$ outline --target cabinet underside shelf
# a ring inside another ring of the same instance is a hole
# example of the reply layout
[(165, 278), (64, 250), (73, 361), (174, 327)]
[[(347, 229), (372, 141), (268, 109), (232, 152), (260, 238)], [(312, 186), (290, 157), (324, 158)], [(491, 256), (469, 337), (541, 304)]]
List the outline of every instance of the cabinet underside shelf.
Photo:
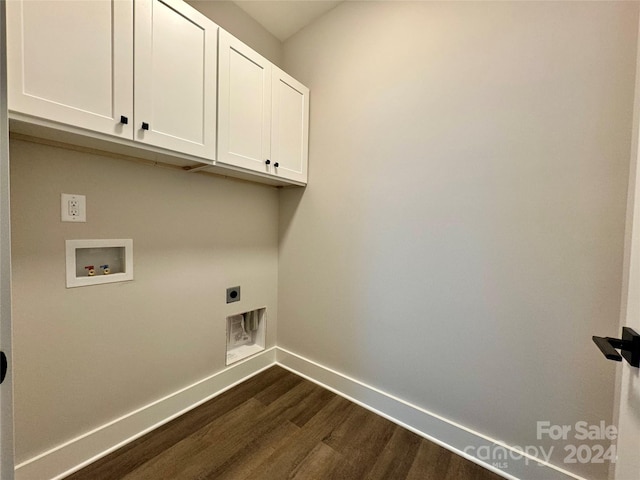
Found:
[(40, 119), (25, 118), (22, 114), (10, 113), (10, 139), (30, 142), (75, 151), (135, 162), (141, 164), (172, 169), (189, 173), (199, 173), (226, 178), (230, 180), (279, 187), (303, 186), (303, 184), (284, 182), (280, 180), (219, 165), (215, 166), (205, 160), (178, 154), (174, 156), (147, 146), (143, 148), (137, 145), (130, 145), (127, 140), (112, 138), (86, 131), (81, 132), (67, 126), (61, 127)]

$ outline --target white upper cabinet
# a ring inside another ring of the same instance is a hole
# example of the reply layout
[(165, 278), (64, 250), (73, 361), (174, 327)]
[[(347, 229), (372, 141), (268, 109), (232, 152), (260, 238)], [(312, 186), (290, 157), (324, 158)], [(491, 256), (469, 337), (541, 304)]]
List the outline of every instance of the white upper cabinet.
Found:
[(207, 18), (180, 0), (135, 1), (135, 99), (134, 120), (135, 140), (176, 151), (211, 159), (215, 158), (216, 112), (216, 86), (217, 26)]
[(228, 33), (220, 28), (219, 51), (219, 108), (218, 153), (217, 162), (232, 167), (239, 167), (280, 179), (302, 184), (307, 182), (309, 90), (297, 81)]
[(8, 1), (9, 77), (9, 107), (11, 114), (49, 121), (89, 131), (110, 135), (213, 161), (215, 157), (216, 121), (216, 85), (217, 25), (181, 0), (19, 0)]
[(271, 153), (274, 173), (279, 177), (304, 183), (307, 182), (309, 111), (309, 89), (278, 68), (273, 65), (272, 88), (272, 122)]
[(309, 90), (249, 47), (182, 0), (11, 0), (7, 2), (8, 83), (9, 111), (12, 131), (46, 139), (179, 165), (193, 171), (206, 170), (274, 185), (307, 184)]
[(269, 173), (271, 130), (271, 63), (253, 50), (221, 28), (219, 42), (219, 100), (218, 162), (262, 172)]
[[(133, 130), (131, 122), (133, 118), (133, 4), (131, 0), (59, 1), (34, 0), (22, 1), (7, 1), (8, 72), (9, 110), (106, 134), (131, 138)], [(130, 123), (120, 123), (121, 116)]]

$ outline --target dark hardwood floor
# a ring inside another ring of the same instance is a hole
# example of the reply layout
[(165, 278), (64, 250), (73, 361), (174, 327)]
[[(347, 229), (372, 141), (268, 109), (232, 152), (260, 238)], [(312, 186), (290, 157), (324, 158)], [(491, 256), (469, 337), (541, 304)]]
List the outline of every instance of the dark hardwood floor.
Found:
[(501, 477), (446, 450), (280, 367), (272, 367), (175, 420), (127, 445), (70, 476), (67, 480), (156, 480), (165, 479), (268, 480), (301, 479), (372, 480), (497, 480)]

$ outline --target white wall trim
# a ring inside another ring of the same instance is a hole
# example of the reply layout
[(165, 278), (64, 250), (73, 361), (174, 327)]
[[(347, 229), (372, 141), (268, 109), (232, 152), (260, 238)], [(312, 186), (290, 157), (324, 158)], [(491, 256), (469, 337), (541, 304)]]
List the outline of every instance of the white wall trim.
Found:
[[(475, 463), (508, 479), (549, 480), (585, 479), (533, 456), (516, 447), (505, 444), (403, 400), (390, 394), (282, 348), (277, 347), (276, 363), (286, 369), (323, 387), (405, 428)], [(470, 452), (476, 452), (481, 447), (490, 453), (505, 448), (509, 453), (506, 469), (497, 468)], [(470, 453), (465, 452), (466, 447)]]
[[(16, 480), (50, 479), (58, 480), (63, 478), (241, 383), (276, 364), (333, 392), (447, 449), (508, 479), (581, 480), (585, 479), (533, 456), (516, 447), (505, 444), (403, 400), (395, 396), (280, 347), (273, 347), (267, 350), (153, 402), (42, 453), (16, 466)], [(477, 456), (478, 448), (493, 452), (505, 448), (509, 453), (506, 468), (498, 468)]]
[(252, 377), (275, 364), (276, 351), (273, 347), (155, 401), (53, 448), (16, 466), (16, 480), (50, 479), (55, 480), (61, 479), (194, 408)]

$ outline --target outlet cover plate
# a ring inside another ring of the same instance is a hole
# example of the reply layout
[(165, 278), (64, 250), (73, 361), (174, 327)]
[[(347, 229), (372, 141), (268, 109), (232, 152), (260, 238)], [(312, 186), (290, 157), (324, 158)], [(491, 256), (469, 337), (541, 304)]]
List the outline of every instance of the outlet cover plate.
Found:
[(235, 286), (237, 287), (233, 287), (227, 288), (226, 293), (226, 303), (231, 303), (236, 302), (240, 300), (240, 286)]
[(77, 223), (82, 222), (86, 222), (86, 195), (70, 194), (61, 194), (61, 222), (73, 222)]

